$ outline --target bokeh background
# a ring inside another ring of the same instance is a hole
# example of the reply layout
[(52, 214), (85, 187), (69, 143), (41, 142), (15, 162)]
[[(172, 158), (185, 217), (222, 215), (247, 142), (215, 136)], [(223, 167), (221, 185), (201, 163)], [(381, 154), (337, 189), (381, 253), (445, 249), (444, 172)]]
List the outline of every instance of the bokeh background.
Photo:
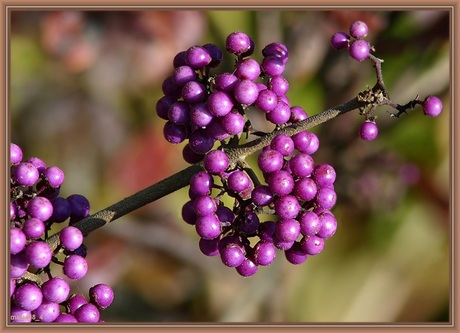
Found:
[[(151, 10), (141, 11), (13, 11), (11, 15), (10, 56), (11, 139), (23, 148), (25, 156), (37, 156), (63, 169), (66, 177), (61, 196), (78, 193), (89, 197), (93, 213), (185, 167), (181, 157), (182, 145), (171, 146), (162, 137), (163, 122), (155, 115), (155, 103), (161, 96), (161, 83), (172, 71), (172, 57), (191, 46), (212, 42), (224, 48), (225, 38), (231, 31), (246, 31), (256, 43), (255, 58), (261, 59), (260, 51), (268, 42), (281, 41), (287, 45), (290, 53), (285, 75), (290, 81), (289, 97), (293, 105), (301, 105), (311, 115), (350, 99), (376, 81), (370, 61), (358, 62), (329, 46), (329, 38), (335, 31), (347, 31), (350, 23), (358, 19), (367, 22), (370, 32), (368, 39), (376, 48), (376, 55), (382, 59), (385, 81), (391, 97), (402, 104), (416, 97), (437, 94), (444, 103), (444, 114), (434, 119), (423, 116), (420, 107), (397, 119), (388, 116), (390, 109), (381, 108), (377, 111), (380, 134), (374, 142), (364, 142), (356, 135), (363, 118), (355, 111), (312, 129), (320, 138), (320, 150), (313, 156), (318, 163), (330, 163), (337, 169), (338, 202), (334, 210), (339, 222), (338, 232), (326, 244), (324, 251), (299, 266), (290, 265), (279, 252), (273, 265), (261, 268), (254, 278), (242, 278), (234, 270), (224, 266), (218, 257), (206, 257), (199, 252), (194, 228), (181, 221), (180, 211), (187, 198), (187, 189), (180, 190), (92, 233), (87, 237), (89, 272), (85, 279), (71, 284), (74, 291), (86, 293), (89, 287), (97, 283), (109, 283), (116, 292), (115, 302), (102, 315), (107, 322), (283, 322), (308, 323), (339, 322), (445, 322), (449, 320), (451, 226), (450, 207), (451, 180), (450, 173), (450, 20), (448, 11), (270, 11), (180, 11)], [(220, 71), (231, 71), (233, 59), (227, 54)]]

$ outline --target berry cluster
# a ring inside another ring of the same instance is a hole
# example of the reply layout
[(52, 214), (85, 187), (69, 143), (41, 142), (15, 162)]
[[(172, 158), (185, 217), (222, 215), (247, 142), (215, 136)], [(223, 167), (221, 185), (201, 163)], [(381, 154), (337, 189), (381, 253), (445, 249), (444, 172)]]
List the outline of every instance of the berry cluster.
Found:
[[(282, 250), (290, 263), (299, 264), (305, 261), (309, 255), (316, 255), (323, 250), (325, 240), (335, 234), (337, 222), (330, 209), (335, 205), (336, 197), (333, 184), (336, 176), (335, 171), (329, 164), (315, 164), (311, 156), (319, 147), (319, 139), (313, 132), (303, 131), (291, 137), (280, 133), (263, 149), (258, 157), (258, 167), (264, 182), (259, 181), (257, 173), (242, 161), (233, 164), (225, 152), (226, 148), (239, 141), (242, 133), (251, 134), (252, 128), (245, 112), (249, 108), (261, 111), (266, 120), (280, 128), (307, 118), (305, 111), (300, 106), (291, 106), (287, 95), (289, 83), (282, 75), (288, 59), (288, 48), (279, 42), (269, 44), (262, 49), (263, 60), (259, 63), (253, 58), (254, 42), (243, 32), (233, 32), (226, 38), (226, 51), (236, 56), (234, 72), (211, 75), (211, 69), (217, 67), (223, 58), (223, 52), (215, 45), (194, 46), (178, 54), (174, 60), (174, 73), (164, 81), (163, 88), (164, 96), (157, 102), (157, 114), (167, 121), (164, 128), (165, 138), (172, 143), (179, 143), (187, 139), (183, 154), (185, 160), (190, 163), (202, 162), (205, 170), (196, 173), (191, 179), (189, 193), (190, 200), (183, 205), (182, 214), (184, 221), (194, 226), (200, 238), (199, 245), (201, 251), (208, 256), (220, 255), (222, 261), (226, 266), (234, 267), (241, 276), (251, 276), (262, 266), (270, 265), (275, 258), (276, 250)], [(213, 150), (216, 142), (222, 145)]]
[[(59, 196), (61, 186), (64, 181), (64, 172), (56, 166), (47, 166), (40, 158), (32, 157), (23, 161), (23, 151), (18, 145), (10, 143), (11, 186), (10, 219), (10, 292), (11, 302), (10, 317), (12, 322), (100, 322), (100, 310), (104, 309), (112, 303), (114, 296), (112, 289), (104, 284), (94, 285), (89, 292), (89, 301), (81, 294), (70, 295), (70, 286), (67, 280), (78, 280), (84, 277), (87, 272), (86, 251), (81, 230), (71, 225), (89, 215), (89, 202), (84, 196), (76, 194), (64, 198)], [(60, 244), (53, 250), (47, 242), (50, 230), (68, 220), (68, 225), (61, 228), (59, 235)], [(51, 263), (62, 265), (63, 277), (52, 276)], [(48, 279), (42, 283), (42, 278)]]
[[(331, 36), (330, 43), (335, 50), (347, 49), (350, 56), (357, 61), (362, 61), (370, 56), (370, 52), (373, 48), (364, 38), (366, 37), (369, 31), (367, 24), (362, 21), (354, 21), (349, 28), (349, 34), (342, 32), (337, 32)], [(377, 138), (378, 134), (378, 128), (375, 121), (376, 117), (371, 115), (370, 113), (365, 113), (366, 119), (360, 126), (359, 131), (359, 136), (366, 141), (371, 141)], [(422, 105), (424, 114), (431, 117), (436, 117), (442, 112), (442, 102), (437, 96), (429, 96), (423, 101), (413, 100), (414, 106), (418, 104)]]

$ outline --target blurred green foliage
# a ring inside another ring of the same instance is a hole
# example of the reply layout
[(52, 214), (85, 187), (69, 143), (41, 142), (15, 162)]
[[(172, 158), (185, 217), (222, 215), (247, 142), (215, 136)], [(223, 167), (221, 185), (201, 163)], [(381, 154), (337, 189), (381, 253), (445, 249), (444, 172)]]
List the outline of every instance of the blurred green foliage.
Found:
[[(26, 156), (40, 156), (50, 165), (59, 165), (67, 175), (61, 194), (81, 193), (88, 197), (95, 212), (185, 167), (181, 157), (181, 146), (169, 146), (162, 137), (163, 122), (155, 115), (155, 102), (161, 95), (161, 82), (171, 73), (173, 55), (193, 45), (211, 42), (224, 48), (225, 38), (232, 31), (246, 31), (256, 42), (256, 59), (265, 44), (277, 40), (287, 44), (290, 54), (286, 75), (290, 82), (289, 96), (292, 105), (302, 105), (310, 116), (349, 99), (376, 81), (369, 61), (360, 63), (329, 47), (329, 38), (335, 31), (346, 31), (353, 20), (361, 19), (369, 24), (369, 39), (375, 47), (377, 56), (384, 59), (383, 70), (390, 96), (402, 104), (420, 94), (420, 99), (434, 93), (444, 101), (444, 112), (439, 118), (427, 119), (418, 108), (397, 119), (388, 116), (389, 109), (377, 110), (380, 135), (373, 143), (358, 139), (357, 128), (364, 118), (354, 111), (313, 129), (322, 142), (314, 161), (330, 163), (336, 168), (338, 201), (334, 211), (339, 221), (338, 233), (327, 242), (324, 252), (299, 266), (288, 265), (280, 252), (274, 265), (260, 269), (256, 276), (245, 279), (223, 265), (218, 258), (205, 257), (199, 252), (195, 230), (180, 220), (181, 205), (187, 201), (187, 189), (181, 190), (93, 233), (87, 239), (90, 270), (87, 279), (72, 284), (75, 290), (86, 290), (93, 284), (101, 282), (112, 284), (116, 292), (114, 304), (102, 314), (106, 322), (284, 322), (307, 323), (342, 322), (443, 322), (449, 321), (451, 227), (450, 214), (450, 136), (451, 124), (449, 68), (450, 60), (449, 13), (445, 11), (231, 11), (152, 11), (141, 12), (43, 12), (13, 11), (11, 19), (10, 53), (11, 140), (21, 145)], [(220, 71), (232, 71), (233, 58), (227, 57)]]

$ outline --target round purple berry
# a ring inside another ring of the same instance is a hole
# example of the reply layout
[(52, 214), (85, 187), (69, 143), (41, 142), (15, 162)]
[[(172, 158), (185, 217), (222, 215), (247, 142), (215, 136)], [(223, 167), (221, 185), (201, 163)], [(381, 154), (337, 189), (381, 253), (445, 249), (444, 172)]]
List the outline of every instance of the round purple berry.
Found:
[(351, 57), (358, 61), (362, 61), (368, 57), (370, 52), (370, 44), (366, 41), (361, 39), (357, 39), (352, 42), (351, 43), (348, 50)]
[(434, 96), (428, 96), (425, 100), (423, 104), (423, 108), (424, 114), (431, 117), (435, 117), (439, 115), (442, 111), (443, 106), (441, 101), (438, 97)]
[(236, 55), (240, 55), (250, 50), (251, 46), (251, 41), (250, 37), (246, 34), (242, 32), (234, 32), (227, 36), (226, 41), (226, 47), (227, 51), (231, 53)]
[(236, 268), (237, 273), (244, 277), (248, 277), (253, 275), (257, 272), (258, 268), (258, 265), (254, 263), (255, 262), (248, 258), (245, 258), (241, 264), (237, 267)]
[(200, 69), (205, 67), (210, 63), (212, 59), (210, 55), (207, 50), (203, 47), (199, 46), (192, 46), (186, 51), (185, 58), (186, 64), (195, 69)]
[(77, 228), (72, 226), (69, 226), (62, 229), (59, 234), (60, 242), (63, 247), (68, 250), (74, 250), (78, 248), (83, 242), (83, 235), (81, 231)]
[(287, 249), (284, 253), (286, 258), (291, 264), (298, 265), (304, 262), (308, 257), (308, 255), (299, 242), (295, 242), (291, 248)]
[(90, 288), (89, 293), (90, 301), (100, 309), (105, 309), (112, 304), (112, 303), (114, 299), (114, 293), (111, 287), (105, 284), (98, 284)]
[(27, 162), (22, 162), (12, 167), (11, 177), (14, 182), (22, 186), (31, 186), (35, 184), (38, 180), (39, 176), (39, 172), (36, 167), (32, 164)]
[(49, 246), (46, 242), (42, 241), (35, 241), (26, 246), (25, 252), (27, 259), (30, 265), (36, 268), (43, 268), (47, 266), (51, 261), (53, 254)]
[(65, 275), (69, 278), (74, 280), (78, 280), (82, 278), (86, 275), (88, 268), (87, 262), (86, 259), (81, 256), (77, 255), (70, 255), (64, 259), (63, 271)]
[(266, 266), (271, 264), (275, 258), (276, 254), (276, 250), (275, 246), (271, 243), (263, 241), (260, 241), (255, 245), (254, 250), (254, 263), (257, 265)]
[(375, 122), (374, 121), (366, 120), (366, 121), (362, 123), (359, 129), (359, 134), (362, 139), (366, 141), (371, 141), (377, 138), (378, 134), (378, 128)]
[(74, 315), (78, 322), (94, 323), (98, 322), (100, 317), (100, 313), (98, 309), (95, 305), (91, 303), (87, 303), (78, 308), (75, 312)]
[(349, 42), (350, 40), (350, 36), (344, 32), (337, 32), (333, 35), (332, 36), (330, 42), (331, 45), (334, 49), (339, 50), (348, 47)]
[(10, 229), (10, 253), (12, 254), (16, 254), (22, 251), (24, 248), (26, 244), (26, 236), (23, 231), (19, 228), (14, 227)]
[(38, 308), (42, 302), (43, 296), (41, 289), (34, 283), (26, 283), (18, 287), (17, 287), (13, 295), (13, 300), (15, 304), (23, 310), (32, 311)]
[(234, 91), (233, 91), (235, 99), (240, 103), (246, 105), (250, 105), (254, 103), (257, 99), (258, 98), (259, 90), (257, 84), (250, 80), (245, 79), (240, 81), (235, 85)]
[(14, 143), (10, 143), (10, 161), (11, 165), (15, 165), (20, 163), (23, 157), (23, 153), (21, 148), (17, 145)]
[(68, 298), (70, 291), (70, 287), (68, 283), (63, 279), (59, 277), (55, 277), (43, 283), (42, 287), (42, 291), (44, 299), (50, 302), (60, 303), (64, 302)]
[(49, 185), (54, 188), (58, 188), (59, 187), (63, 184), (64, 180), (64, 172), (59, 168), (55, 166), (51, 166), (51, 167), (46, 168), (43, 173), (43, 174), (47, 180)]
[(362, 21), (354, 21), (350, 26), (350, 27), (349, 31), (351, 36), (355, 38), (363, 38), (367, 36), (368, 32), (368, 27), (366, 23)]
[(219, 174), (225, 171), (227, 168), (229, 164), (229, 159), (226, 153), (225, 153), (221, 150), (214, 150), (209, 152), (205, 155), (203, 163), (204, 163), (204, 167), (209, 173), (214, 174)]

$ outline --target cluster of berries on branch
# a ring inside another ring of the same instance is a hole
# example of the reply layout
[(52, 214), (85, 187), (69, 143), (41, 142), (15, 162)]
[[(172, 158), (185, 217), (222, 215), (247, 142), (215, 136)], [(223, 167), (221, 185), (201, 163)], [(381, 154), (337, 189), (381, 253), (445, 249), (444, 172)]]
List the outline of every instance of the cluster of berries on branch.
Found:
[[(11, 142), (10, 147), (10, 291), (11, 302), (10, 322), (100, 322), (100, 311), (108, 307), (114, 299), (114, 294), (109, 285), (98, 284), (90, 288), (88, 300), (82, 293), (71, 294), (71, 281), (81, 280), (88, 271), (86, 256), (87, 250), (83, 242), (83, 233), (72, 225), (89, 215), (90, 205), (86, 197), (76, 194), (60, 198), (60, 189), (64, 181), (64, 172), (56, 166), (47, 166), (43, 160), (37, 157), (23, 158), (22, 148)], [(47, 242), (50, 232), (59, 228), (59, 245), (55, 248)], [(56, 276), (56, 270), (51, 269), (53, 265), (61, 265), (62, 276)]]

